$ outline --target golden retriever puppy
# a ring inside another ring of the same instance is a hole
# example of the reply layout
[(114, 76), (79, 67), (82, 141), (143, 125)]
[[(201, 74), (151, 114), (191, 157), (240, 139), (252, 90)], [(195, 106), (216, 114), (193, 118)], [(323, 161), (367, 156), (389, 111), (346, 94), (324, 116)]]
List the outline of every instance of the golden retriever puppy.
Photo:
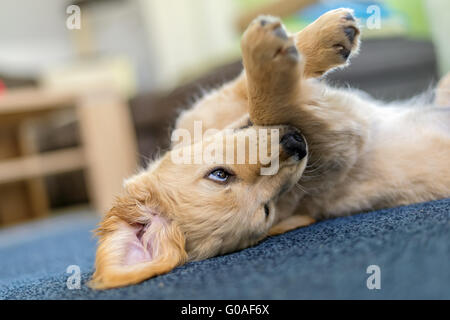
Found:
[[(260, 17), (249, 26), (243, 36), (241, 45), (245, 70), (237, 79), (208, 94), (178, 118), (173, 148), (147, 168), (124, 183), (124, 192), (103, 219), (98, 229), (99, 243), (96, 259), (96, 270), (90, 285), (94, 288), (103, 289), (135, 284), (154, 276), (165, 273), (188, 261), (203, 259), (251, 246), (266, 237), (313, 223), (317, 219), (350, 214), (362, 211), (442, 198), (450, 195), (450, 108), (431, 106), (411, 107), (407, 105), (385, 105), (349, 90), (333, 89), (315, 79), (335, 67), (346, 65), (350, 56), (358, 49), (359, 31), (351, 10), (339, 9), (328, 12), (299, 33), (289, 36), (278, 19), (271, 17)], [(450, 104), (443, 92), (448, 85), (444, 80), (436, 101), (441, 105)]]

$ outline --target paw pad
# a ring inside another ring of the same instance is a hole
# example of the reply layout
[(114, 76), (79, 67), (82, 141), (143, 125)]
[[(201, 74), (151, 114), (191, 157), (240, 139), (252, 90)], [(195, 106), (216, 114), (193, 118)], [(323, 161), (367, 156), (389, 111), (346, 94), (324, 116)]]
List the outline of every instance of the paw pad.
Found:
[(348, 27), (344, 29), (344, 31), (347, 37), (351, 43), (353, 43), (358, 32), (354, 27)]
[(279, 26), (274, 30), (274, 34), (278, 37), (284, 40), (287, 40), (288, 38), (288, 36), (286, 32), (282, 26), (281, 25)]
[(344, 18), (345, 20), (350, 21), (355, 21), (355, 19), (353, 15), (354, 14), (348, 13)]

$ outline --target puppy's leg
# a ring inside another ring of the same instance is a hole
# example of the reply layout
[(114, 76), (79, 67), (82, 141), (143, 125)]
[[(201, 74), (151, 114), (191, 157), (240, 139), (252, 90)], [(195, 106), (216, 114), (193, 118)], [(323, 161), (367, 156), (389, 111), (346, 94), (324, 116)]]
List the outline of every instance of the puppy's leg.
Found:
[(295, 45), (294, 37), (288, 35), (278, 18), (262, 16), (252, 22), (244, 34), (241, 43), (243, 58), (243, 62), (247, 78), (247, 88), (249, 104), (249, 112), (251, 120), (257, 125), (266, 125), (287, 123), (288, 113), (292, 112), (293, 104), (297, 104), (303, 67), (301, 57)]
[(306, 78), (321, 76), (329, 70), (339, 66), (343, 66), (347, 65), (351, 56), (358, 52), (359, 46), (360, 31), (355, 18), (351, 9), (345, 9), (341, 8), (327, 12), (321, 16), (315, 21), (294, 36), (297, 48), (305, 59), (304, 76)]
[[(257, 124), (270, 124), (291, 123), (295, 105), (315, 102), (312, 100), (321, 100), (320, 91), (307, 95), (306, 92), (315, 90), (301, 88), (302, 79), (321, 75), (331, 68), (347, 63), (348, 59), (352, 52), (358, 50), (359, 40), (359, 31), (351, 10), (345, 9), (336, 9), (325, 14), (297, 35), (289, 36), (278, 18), (263, 16), (258, 18), (253, 21), (243, 35), (241, 44), (243, 57), (243, 63), (246, 71), (250, 118), (257, 121)], [(311, 109), (307, 113), (312, 114)]]
[(277, 224), (272, 227), (269, 231), (269, 236), (272, 236), (284, 233), (288, 231), (294, 230), (294, 229), (307, 226), (312, 224), (316, 222), (316, 220), (308, 216), (300, 215), (293, 215), (281, 221)]
[(445, 77), (441, 79), (436, 90), (436, 92), (435, 105), (439, 106), (448, 107), (450, 106), (450, 73), (448, 73)]
[(341, 181), (356, 162), (367, 140), (369, 127), (367, 114), (372, 114), (372, 106), (368, 104), (362, 104), (359, 98), (328, 88), (322, 84), (306, 79), (301, 75), (305, 63), (294, 45), (294, 39), (286, 34), (279, 20), (271, 17), (260, 17), (249, 26), (242, 39), (243, 61), (247, 76), (247, 83), (250, 120), (257, 125), (273, 125), (286, 124), (291, 125), (299, 129), (305, 137), (308, 144), (308, 166), (320, 168), (320, 178), (304, 181), (305, 188), (319, 191), (330, 188)]
[[(325, 13), (314, 22), (301, 31), (294, 35), (294, 43), (305, 62), (302, 77), (311, 78), (321, 76), (326, 72), (335, 67), (347, 65), (351, 55), (358, 50), (360, 32), (351, 10), (347, 9), (338, 9)], [(246, 74), (242, 73), (238, 78), (226, 84), (219, 90), (211, 92), (204, 97), (189, 110), (182, 113), (177, 122), (176, 128), (188, 129), (193, 135), (194, 121), (202, 121), (202, 127), (204, 131), (210, 128), (222, 129), (244, 116), (248, 111), (247, 83)]]

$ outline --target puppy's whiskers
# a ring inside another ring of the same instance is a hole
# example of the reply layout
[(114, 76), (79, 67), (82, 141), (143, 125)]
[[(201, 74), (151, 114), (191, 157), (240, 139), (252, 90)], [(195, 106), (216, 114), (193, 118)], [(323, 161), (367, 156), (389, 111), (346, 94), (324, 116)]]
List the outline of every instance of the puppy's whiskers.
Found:
[[(310, 168), (315, 168), (320, 167), (320, 164), (324, 163), (322, 161), (321, 162), (322, 158), (320, 155), (314, 162), (310, 163), (308, 163), (305, 169), (308, 170)], [(313, 154), (311, 151), (310, 159), (313, 159)], [(319, 166), (318, 165), (319, 163)]]
[(300, 184), (298, 181), (295, 185), (296, 188), (306, 194), (310, 194), (309, 193), (304, 186), (300, 185)]
[[(321, 177), (329, 170), (326, 167), (326, 163), (322, 162), (321, 163), (319, 158), (317, 161), (316, 161), (308, 167), (309, 166), (306, 167), (304, 173), (303, 171), (302, 179), (305, 180), (310, 180)], [(319, 164), (319, 165), (316, 164), (320, 163)]]

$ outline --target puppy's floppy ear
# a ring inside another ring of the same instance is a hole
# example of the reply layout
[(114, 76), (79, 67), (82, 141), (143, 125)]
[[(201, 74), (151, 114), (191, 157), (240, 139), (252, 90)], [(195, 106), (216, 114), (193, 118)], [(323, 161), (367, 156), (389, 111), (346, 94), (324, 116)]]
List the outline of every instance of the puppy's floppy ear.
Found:
[(96, 270), (88, 286), (97, 289), (105, 289), (124, 286), (138, 283), (155, 276), (166, 273), (185, 262), (187, 258), (184, 235), (174, 221), (171, 220), (160, 213), (133, 201), (119, 199), (118, 204), (109, 211), (101, 223), (97, 231), (100, 238), (96, 256)]

